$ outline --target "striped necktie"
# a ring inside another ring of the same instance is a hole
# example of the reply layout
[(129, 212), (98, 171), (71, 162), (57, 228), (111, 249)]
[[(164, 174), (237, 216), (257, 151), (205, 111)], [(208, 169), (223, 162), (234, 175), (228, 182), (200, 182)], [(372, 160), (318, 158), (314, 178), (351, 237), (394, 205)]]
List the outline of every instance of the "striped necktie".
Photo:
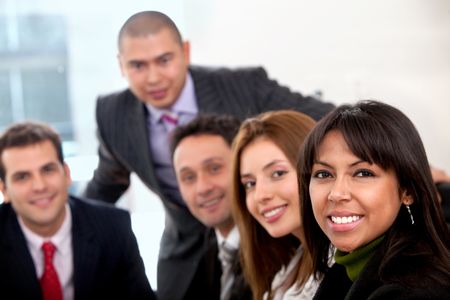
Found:
[(218, 255), (222, 265), (221, 286), (221, 291), (220, 300), (226, 300), (230, 298), (230, 296), (234, 279), (233, 266), (234, 259), (237, 254), (237, 250), (232, 249), (223, 242), (220, 246)]
[(178, 124), (178, 116), (176, 113), (170, 112), (166, 112), (161, 115), (161, 120), (162, 120), (164, 125), (168, 132), (174, 129)]

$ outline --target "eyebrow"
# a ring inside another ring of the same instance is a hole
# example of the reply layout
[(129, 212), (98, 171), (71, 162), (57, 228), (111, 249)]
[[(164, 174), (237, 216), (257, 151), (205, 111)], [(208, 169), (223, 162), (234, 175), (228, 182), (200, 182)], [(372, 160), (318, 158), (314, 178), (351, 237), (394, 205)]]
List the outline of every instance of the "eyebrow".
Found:
[[(263, 166), (262, 170), (265, 171), (270, 168), (274, 165), (275, 165), (282, 162), (286, 162), (287, 160), (276, 159), (272, 161), (271, 161), (265, 165)], [(250, 174), (242, 174), (239, 176), (243, 177), (247, 177), (252, 175)]]
[[(52, 162), (45, 163), (45, 164), (39, 167), (39, 171), (43, 170), (44, 169), (50, 167), (55, 167), (59, 164), (57, 163), (52, 161)], [(11, 177), (19, 176), (20, 175), (29, 174), (31, 173), (30, 170), (17, 170), (17, 171), (11, 174)]]
[[(330, 168), (334, 168), (331, 165), (323, 161), (317, 160), (316, 161), (315, 159), (314, 164), (319, 164)], [(367, 163), (367, 161), (362, 160), (358, 160), (354, 162), (349, 165), (351, 167), (355, 166), (361, 163)]]
[[(207, 165), (207, 164), (218, 161), (222, 162), (226, 161), (221, 157), (211, 157), (201, 162), (201, 166)], [(179, 169), (179, 171), (180, 173), (185, 171), (189, 171), (192, 170), (191, 167), (187, 166), (183, 166), (183, 167)]]

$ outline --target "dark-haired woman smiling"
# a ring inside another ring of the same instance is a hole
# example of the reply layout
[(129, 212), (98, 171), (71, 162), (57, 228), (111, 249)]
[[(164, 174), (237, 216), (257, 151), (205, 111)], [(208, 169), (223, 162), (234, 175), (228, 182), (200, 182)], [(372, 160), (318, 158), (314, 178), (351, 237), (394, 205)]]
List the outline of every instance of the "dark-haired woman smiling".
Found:
[[(311, 253), (315, 275), (324, 277), (314, 299), (450, 299), (450, 238), (437, 197), (423, 145), (417, 132), (410, 120), (396, 108), (376, 101), (364, 101), (352, 106), (344, 105), (338, 107), (318, 123), (305, 142), (298, 168), (301, 205), (306, 244)], [(335, 248), (335, 264), (330, 268), (328, 264), (330, 246)]]

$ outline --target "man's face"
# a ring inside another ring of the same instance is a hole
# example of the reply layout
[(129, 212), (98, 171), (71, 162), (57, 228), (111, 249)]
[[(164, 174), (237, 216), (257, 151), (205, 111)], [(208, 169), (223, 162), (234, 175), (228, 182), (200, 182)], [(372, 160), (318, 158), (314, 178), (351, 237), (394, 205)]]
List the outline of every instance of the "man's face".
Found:
[(162, 29), (157, 33), (142, 37), (134, 37), (124, 36), (121, 42), (120, 51), (118, 56), (122, 74), (127, 80), (131, 90), (138, 99), (157, 108), (168, 108), (172, 106), (180, 94), (185, 83), (189, 61), (189, 45), (186, 41), (181, 46), (176, 40), (172, 33), (169, 29)]
[(225, 237), (234, 225), (231, 215), (231, 200), (229, 196), (231, 157), (231, 151), (230, 147), (222, 137), (218, 135), (203, 134), (203, 135), (185, 137), (178, 145), (174, 153), (174, 167), (182, 196), (192, 214), (206, 226), (219, 229)]
[(59, 229), (65, 217), (65, 207), (68, 197), (68, 188), (71, 182), (69, 170), (66, 164), (62, 165), (58, 159), (56, 151), (53, 145), (50, 141), (45, 141), (36, 144), (22, 147), (12, 147), (5, 150), (0, 158), (5, 168), (5, 181), (1, 183), (1, 187), (6, 203), (10, 201), (16, 213), (20, 216), (27, 227), (34, 232), (42, 236), (51, 236)]

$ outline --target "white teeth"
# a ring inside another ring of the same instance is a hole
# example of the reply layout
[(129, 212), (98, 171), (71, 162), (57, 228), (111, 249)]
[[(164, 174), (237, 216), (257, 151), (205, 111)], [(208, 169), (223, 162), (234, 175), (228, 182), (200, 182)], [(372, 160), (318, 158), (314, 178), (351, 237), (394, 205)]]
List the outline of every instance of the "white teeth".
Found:
[(331, 219), (333, 223), (340, 224), (345, 224), (354, 222), (360, 219), (360, 216), (358, 216), (354, 215), (354, 216), (341, 217), (331, 216)]
[(284, 206), (280, 207), (279, 207), (269, 211), (263, 213), (263, 216), (267, 218), (269, 218), (275, 215), (284, 209)]
[(220, 201), (220, 198), (215, 198), (217, 199), (213, 199), (209, 201), (205, 202), (200, 205), (203, 207), (208, 207), (212, 206), (216, 204)]

